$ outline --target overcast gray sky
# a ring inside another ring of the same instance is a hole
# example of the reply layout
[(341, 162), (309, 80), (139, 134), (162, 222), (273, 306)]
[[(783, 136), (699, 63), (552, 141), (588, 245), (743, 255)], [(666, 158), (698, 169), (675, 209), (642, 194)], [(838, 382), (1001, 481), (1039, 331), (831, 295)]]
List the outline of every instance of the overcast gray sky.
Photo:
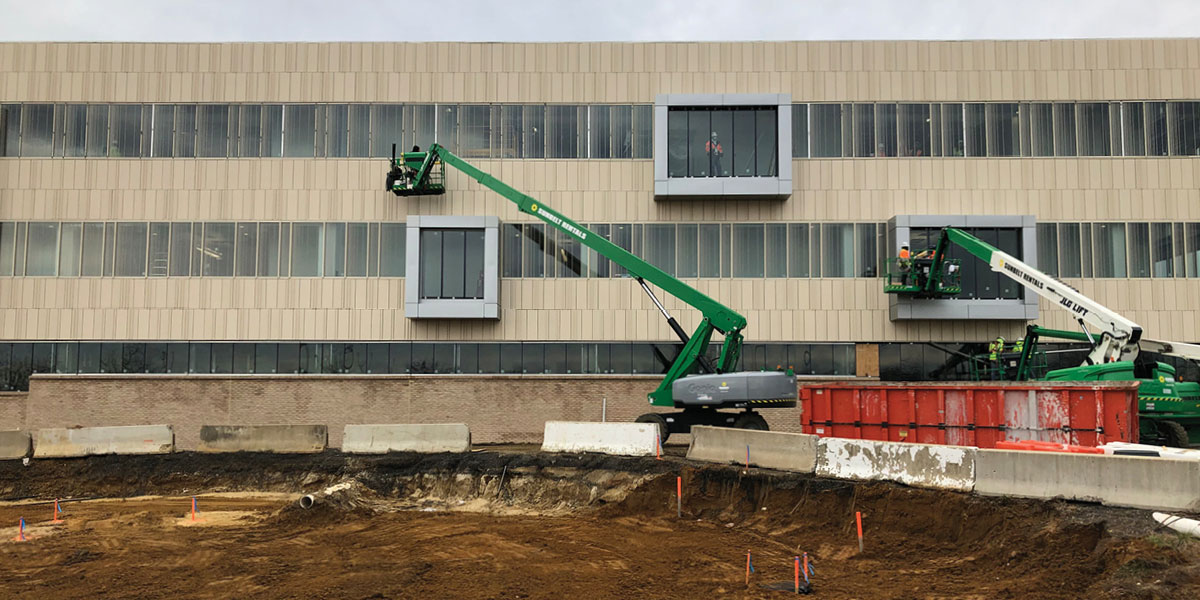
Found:
[(895, 39), (1009, 39), (1145, 37), (1186, 37), (1200, 35), (1200, 0), (606, 0), (602, 2), (567, 0), (121, 0), (0, 0), (0, 40), (113, 41), (556, 41)]

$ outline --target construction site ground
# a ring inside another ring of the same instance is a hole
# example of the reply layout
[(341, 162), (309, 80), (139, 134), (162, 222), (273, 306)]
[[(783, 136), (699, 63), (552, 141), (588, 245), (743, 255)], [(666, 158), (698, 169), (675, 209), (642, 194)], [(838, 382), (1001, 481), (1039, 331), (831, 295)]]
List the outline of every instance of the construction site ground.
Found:
[[(533, 447), (499, 447), (464, 454), (353, 456), (332, 452), (314, 455), (211, 455), (191, 453), (0, 463), (0, 598), (556, 598), (777, 598), (791, 593), (795, 557), (806, 551), (815, 564), (814, 596), (826, 598), (1200, 598), (1200, 541), (1158, 529), (1148, 512), (1077, 503), (990, 498), (877, 483), (854, 483), (731, 465), (704, 465), (685, 461), (682, 447), (669, 447), (665, 459), (541, 454)], [(862, 512), (866, 550), (859, 554), (854, 513)], [(676, 476), (683, 477), (682, 519), (676, 516)], [(62, 523), (52, 523), (54, 498), (61, 498)], [(313, 508), (299, 508), (297, 499), (317, 492)], [(22, 516), (26, 521), (26, 541), (15, 541)], [(746, 552), (756, 568), (746, 585)]]

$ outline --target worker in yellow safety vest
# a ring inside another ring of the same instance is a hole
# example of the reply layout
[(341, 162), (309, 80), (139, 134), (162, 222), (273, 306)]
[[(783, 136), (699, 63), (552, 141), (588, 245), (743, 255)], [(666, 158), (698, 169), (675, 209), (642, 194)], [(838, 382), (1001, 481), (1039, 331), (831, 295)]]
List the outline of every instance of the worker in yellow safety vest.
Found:
[(1017, 353), (1019, 354), (1023, 352), (1024, 344), (1024, 338), (1019, 338), (1014, 344), (1013, 348), (1013, 352)]
[(989, 344), (989, 361), (993, 366), (991, 379), (995, 380), (1002, 378), (1003, 370), (1001, 356), (1004, 350), (1005, 340), (1002, 336), (999, 336)]

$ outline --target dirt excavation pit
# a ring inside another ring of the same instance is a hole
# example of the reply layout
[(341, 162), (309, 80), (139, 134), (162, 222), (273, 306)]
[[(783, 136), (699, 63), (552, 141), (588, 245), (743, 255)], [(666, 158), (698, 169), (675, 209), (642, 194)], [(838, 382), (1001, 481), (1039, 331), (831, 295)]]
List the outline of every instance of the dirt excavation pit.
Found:
[[(0, 596), (7, 598), (712, 598), (778, 598), (790, 593), (795, 557), (806, 551), (815, 564), (814, 596), (830, 598), (1200, 598), (1200, 542), (1157, 529), (1148, 512), (1070, 503), (985, 498), (884, 484), (856, 484), (733, 466), (702, 466), (673, 457), (663, 460), (483, 451), (462, 455), (351, 457), (332, 452), (306, 456), (180, 454), (148, 457), (103, 457), (0, 465)], [(866, 552), (858, 553), (854, 512), (863, 514)], [(683, 478), (682, 520), (676, 517), (676, 476)], [(50, 523), (55, 497), (63, 498), (61, 524)], [(27, 521), (27, 541), (14, 541), (21, 516)], [(755, 571), (746, 585), (746, 553), (750, 552)]]

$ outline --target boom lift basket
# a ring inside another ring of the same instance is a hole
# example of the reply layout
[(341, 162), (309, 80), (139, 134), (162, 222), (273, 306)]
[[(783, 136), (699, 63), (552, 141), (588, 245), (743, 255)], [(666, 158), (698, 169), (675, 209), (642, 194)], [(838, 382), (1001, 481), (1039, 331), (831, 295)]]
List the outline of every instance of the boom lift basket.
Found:
[(887, 260), (884, 287), (885, 293), (898, 294), (921, 298), (944, 298), (956, 296), (961, 293), (961, 261), (957, 259), (944, 259), (942, 269), (935, 269), (933, 258), (913, 258), (907, 259), (891, 258)]

